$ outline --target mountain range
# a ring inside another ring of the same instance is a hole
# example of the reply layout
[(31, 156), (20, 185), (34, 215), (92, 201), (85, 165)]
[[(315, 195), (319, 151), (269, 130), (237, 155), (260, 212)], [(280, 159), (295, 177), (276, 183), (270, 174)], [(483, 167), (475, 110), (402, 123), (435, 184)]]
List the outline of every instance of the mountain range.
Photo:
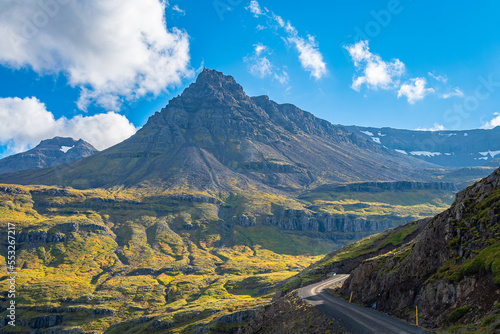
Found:
[(499, 167), (500, 163), (497, 158), (500, 157), (500, 127), (489, 129), (459, 130), (455, 131), (446, 130), (438, 131), (429, 131), (407, 130), (388, 128), (380, 128), (353, 126), (349, 126), (348, 129), (379, 145), (390, 149), (405, 155), (411, 156), (431, 163), (450, 168), (481, 166), (486, 166)]
[(270, 100), (267, 96), (249, 97), (234, 79), (214, 70), (204, 69), (193, 83), (179, 96), (171, 100), (165, 108), (151, 116), (148, 121), (134, 136), (115, 146), (82, 160), (48, 170), (24, 172), (0, 176), (0, 182), (27, 184), (50, 184), (86, 188), (119, 186), (123, 185), (129, 187), (148, 183), (161, 184), (164, 188), (175, 189), (186, 187), (201, 190), (228, 192), (250, 188), (285, 191), (295, 191), (325, 183), (383, 180), (428, 180), (428, 175), (424, 169), (435, 165), (387, 149), (343, 126), (334, 125), (290, 104), (278, 104)]
[(25, 170), (40, 169), (52, 167), (82, 159), (98, 152), (92, 145), (82, 139), (76, 140), (70, 138), (56, 137), (54, 138), (41, 141), (37, 146), (30, 150), (7, 157), (0, 160), (0, 174), (9, 173)]

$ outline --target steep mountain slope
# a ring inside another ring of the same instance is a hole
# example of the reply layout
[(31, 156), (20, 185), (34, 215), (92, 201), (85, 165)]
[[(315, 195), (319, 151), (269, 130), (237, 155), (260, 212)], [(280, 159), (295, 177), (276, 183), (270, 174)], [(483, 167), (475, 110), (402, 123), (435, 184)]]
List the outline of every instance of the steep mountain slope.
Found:
[(77, 141), (71, 138), (56, 137), (54, 138), (41, 141), (36, 147), (30, 150), (4, 158), (0, 160), (0, 174), (5, 173), (10, 173), (24, 170), (39, 169), (51, 167), (75, 161), (92, 155), (98, 152), (92, 145), (81, 139)]
[(460, 323), (470, 325), (462, 332), (469, 333), (482, 327), (487, 328), (486, 332), (498, 332), (500, 327), (500, 168), (488, 177), (460, 192), (451, 208), (431, 219), (415, 241), (387, 254), (367, 260), (354, 270), (340, 291), (346, 297), (353, 293), (353, 300), (406, 319), (413, 319), (415, 306), (418, 306), (422, 323), (432, 327), (440, 327), (454, 325)]
[(188, 87), (181, 95), (171, 100), (162, 111), (151, 116), (146, 125), (133, 136), (124, 142), (81, 161), (44, 171), (0, 176), (0, 182), (27, 184), (52, 184), (72, 186), (78, 188), (109, 187), (123, 185), (130, 187), (149, 182), (170, 189), (186, 188), (229, 193), (233, 191), (253, 189), (294, 191), (322, 183), (375, 180), (425, 180), (429, 176), (419, 167), (428, 167), (432, 165), (384, 148), (356, 134), (342, 126), (333, 125), (291, 105), (279, 105), (262, 96), (253, 98), (248, 97), (234, 78), (213, 70), (204, 69), (195, 82)]
[(378, 128), (354, 126), (349, 126), (348, 129), (380, 145), (407, 155), (426, 161), (446, 167), (462, 167), (483, 166), (500, 156), (500, 127), (488, 130), (482, 129), (455, 131), (417, 131), (388, 128)]

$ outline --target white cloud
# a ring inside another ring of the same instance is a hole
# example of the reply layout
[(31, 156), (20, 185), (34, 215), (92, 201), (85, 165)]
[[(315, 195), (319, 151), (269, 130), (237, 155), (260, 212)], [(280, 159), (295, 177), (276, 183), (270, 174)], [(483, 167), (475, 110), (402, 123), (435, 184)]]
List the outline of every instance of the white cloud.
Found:
[(269, 61), (267, 55), (271, 54), (271, 50), (266, 46), (261, 43), (254, 45), (254, 51), (252, 55), (247, 56), (242, 60), (249, 64), (249, 70), (251, 74), (257, 77), (262, 78), (270, 77), (284, 85), (288, 83), (288, 76), (287, 72), (283, 69), (280, 70)]
[(438, 81), (443, 83), (447, 83), (448, 79), (447, 76), (443, 75), (437, 75), (431, 72), (428, 72), (428, 75)]
[(167, 29), (164, 13), (166, 2), (158, 0), (106, 0), (66, 0), (42, 1), (34, 0), (16, 1), (0, 0), (0, 4), (2, 8), (0, 22), (0, 64), (15, 69), (27, 67), (41, 75), (52, 74), (62, 74), (66, 76), (70, 85), (81, 89), (81, 95), (77, 105), (84, 110), (90, 103), (95, 103), (107, 109), (117, 109), (124, 100), (133, 100), (148, 94), (159, 94), (168, 88), (180, 84), (182, 78), (191, 76), (188, 34), (176, 28)]
[(100, 150), (107, 148), (120, 142), (134, 134), (138, 130), (128, 120), (125, 116), (112, 112), (88, 116), (78, 115), (70, 119), (63, 117), (56, 120), (53, 114), (47, 110), (45, 104), (34, 97), (21, 99), (17, 97), (13, 98), (0, 98), (0, 145), (7, 146), (7, 154), (12, 154), (24, 151), (36, 145), (42, 140), (59, 136), (70, 137), (87, 141)]
[(247, 7), (245, 8), (251, 11), (254, 15), (256, 17), (260, 17), (258, 16), (263, 15), (263, 12), (259, 5), (258, 1), (252, 0), (250, 3), (249, 7)]
[[(299, 55), (299, 61), (303, 69), (311, 73), (311, 76), (318, 80), (325, 76), (328, 72), (322, 54), (319, 49), (318, 44), (313, 35), (307, 35), (307, 38), (301, 37), (295, 27), (292, 26), (290, 22), (286, 22), (283, 18), (270, 11), (266, 8), (262, 9), (257, 1), (253, 0), (246, 9), (253, 13), (255, 17), (265, 16), (268, 20), (268, 25), (273, 28), (278, 29), (283, 29), (286, 34), (284, 40), (294, 46)], [(261, 30), (265, 28), (261, 25), (258, 25), (256, 29)]]
[(492, 129), (498, 126), (500, 126), (500, 113), (496, 112), (498, 113), (494, 113), (495, 117), (491, 120), (483, 124), (483, 126), (481, 126), (481, 129)]
[[(273, 74), (273, 78), (279, 82), (283, 85), (286, 85), (289, 81), (289, 77), (288, 73), (284, 70), (282, 70), (281, 73), (275, 73)], [(288, 87), (286, 88), (291, 88), (289, 87)]]
[(252, 64), (250, 67), (250, 72), (254, 75), (260, 78), (264, 78), (272, 74), (272, 66), (269, 60), (264, 56), (265, 57), (258, 57), (254, 59)]
[(417, 131), (443, 131), (447, 129), (442, 125), (437, 123), (434, 123), (433, 127), (429, 128), (420, 128), (414, 129)]
[(177, 4), (173, 6), (172, 9), (173, 10), (183, 15), (185, 15), (185, 10), (181, 9)]
[(272, 17), (278, 24), (281, 28), (284, 28), (285, 26), (285, 22), (282, 18), (282, 17), (277, 15), (273, 13), (272, 12)]
[(327, 74), (326, 64), (323, 59), (323, 55), (321, 53), (318, 48), (318, 44), (313, 36), (309, 35), (307, 39), (298, 36), (297, 31), (288, 22), (286, 30), (290, 35), (287, 40), (294, 45), (299, 53), (299, 59), (302, 66), (304, 70), (309, 71), (313, 77), (317, 80), (321, 79), (325, 75)]
[(255, 54), (258, 56), (260, 56), (262, 52), (263, 52), (267, 50), (267, 46), (261, 44), (257, 44), (256, 46), (255, 44)]
[(427, 95), (435, 92), (434, 88), (426, 88), (427, 82), (425, 78), (412, 78), (406, 83), (401, 86), (398, 92), (398, 99), (402, 96), (406, 96), (409, 103), (413, 104), (418, 101), (424, 99)]
[(453, 97), (464, 97), (464, 93), (459, 88), (455, 88), (452, 92), (446, 93), (441, 95), (441, 98), (446, 99)]
[(364, 84), (371, 89), (377, 89), (379, 88), (387, 90), (396, 88), (399, 84), (400, 78), (405, 72), (405, 65), (398, 59), (394, 59), (389, 62), (384, 61), (379, 55), (374, 54), (369, 51), (368, 41), (360, 41), (360, 42), (345, 47), (349, 53), (358, 71), (359, 71), (363, 74), (353, 78), (352, 88), (359, 91)]

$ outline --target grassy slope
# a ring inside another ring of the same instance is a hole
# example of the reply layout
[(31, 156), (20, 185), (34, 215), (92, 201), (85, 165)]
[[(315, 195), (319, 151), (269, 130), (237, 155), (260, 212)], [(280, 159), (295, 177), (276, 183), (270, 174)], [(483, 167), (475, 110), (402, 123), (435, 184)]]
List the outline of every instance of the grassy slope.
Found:
[[(19, 272), (17, 282), (22, 291), (18, 298), (19, 318), (28, 320), (49, 314), (48, 307), (63, 307), (58, 314), (64, 315), (62, 326), (82, 328), (87, 331), (126, 333), (154, 328), (170, 327), (167, 331), (188, 331), (191, 325), (201, 320), (208, 321), (217, 316), (267, 303), (280, 282), (296, 274), (332, 249), (343, 246), (347, 241), (325, 239), (321, 234), (304, 231), (283, 231), (274, 226), (264, 226), (258, 221), (256, 226), (244, 227), (234, 224), (227, 224), (231, 216), (245, 214), (252, 216), (271, 214), (276, 208), (352, 214), (363, 216), (382, 216), (397, 208), (404, 214), (426, 215), (439, 209), (450, 193), (409, 195), (422, 198), (407, 206), (395, 204), (402, 196), (385, 194), (383, 203), (377, 202), (364, 203), (355, 199), (355, 194), (346, 195), (340, 200), (318, 202), (312, 193), (310, 201), (297, 200), (277, 195), (253, 193), (223, 197), (207, 192), (194, 193), (181, 190), (175, 193), (146, 189), (95, 189), (83, 191), (42, 186), (4, 186), (0, 192), (0, 226), (4, 227), (10, 222), (15, 223), (18, 232), (38, 235), (42, 232), (67, 240), (60, 242), (36, 242), (24, 243), (18, 253)], [(6, 273), (0, 276), (0, 288), (6, 288)], [(0, 265), (5, 269), (5, 250), (1, 250)], [(90, 308), (105, 310), (99, 314), (92, 314)], [(78, 223), (78, 232), (67, 224)], [(437, 202), (425, 199), (439, 197)], [(18, 326), (20, 332), (29, 330)]]

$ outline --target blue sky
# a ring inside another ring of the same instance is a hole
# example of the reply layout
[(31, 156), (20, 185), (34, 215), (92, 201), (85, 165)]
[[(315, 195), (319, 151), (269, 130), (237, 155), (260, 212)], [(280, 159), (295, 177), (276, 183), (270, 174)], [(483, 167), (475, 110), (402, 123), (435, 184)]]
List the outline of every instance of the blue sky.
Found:
[(277, 102), (288, 102), (336, 124), (417, 129), (468, 129), (500, 125), (500, 27), (498, 19), (500, 3), (493, 1), (474, 2), (470, 1), (442, 2), (400, 0), (333, 2), (212, 0), (208, 1), (108, 0), (104, 4), (97, 0), (28, 0), (22, 4), (6, 0), (0, 0), (0, 131), (0, 156), (28, 149), (46, 137), (64, 135), (83, 138), (102, 149), (125, 139), (145, 123), (148, 117), (181, 92), (204, 66), (233, 75), (249, 95), (268, 95)]

